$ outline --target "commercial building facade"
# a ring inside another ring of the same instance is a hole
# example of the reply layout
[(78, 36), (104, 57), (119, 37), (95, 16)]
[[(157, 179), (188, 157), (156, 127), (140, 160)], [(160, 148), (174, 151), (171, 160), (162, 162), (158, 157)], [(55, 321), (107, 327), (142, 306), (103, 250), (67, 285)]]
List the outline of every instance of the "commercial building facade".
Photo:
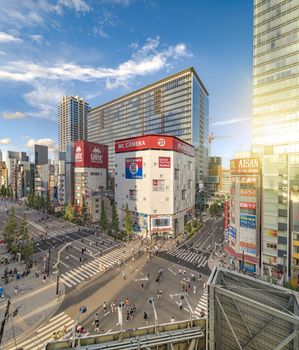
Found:
[(84, 199), (90, 213), (94, 220), (99, 220), (101, 191), (106, 189), (107, 185), (108, 159), (108, 146), (89, 142), (84, 140), (74, 142), (74, 204), (81, 207)]
[(222, 161), (221, 157), (213, 156), (209, 158), (209, 171), (208, 190), (209, 194), (213, 196), (215, 195), (219, 195), (222, 189)]
[(87, 140), (88, 118), (88, 112), (90, 108), (87, 102), (82, 98), (78, 96), (64, 96), (59, 104), (58, 109), (59, 133), (59, 151), (65, 152), (67, 151), (67, 147), (71, 142), (79, 140)]
[(231, 160), (230, 164), (231, 178), (230, 216), (230, 223), (228, 229), (228, 245), (225, 249), (234, 261), (235, 267), (242, 270), (258, 274), (260, 273), (260, 195), (259, 191), (260, 185), (260, 158), (241, 158)]
[(298, 44), (299, 34), (299, 6), (297, 1), (286, 1), (254, 0), (254, 41), (253, 94), (253, 133), (252, 152), (260, 153), (263, 169), (261, 195), (261, 230), (262, 250), (261, 255), (262, 273), (286, 280), (290, 279), (298, 285), (298, 274), (299, 262), (296, 253), (296, 247), (299, 243), (296, 231), (293, 224), (296, 220), (296, 214), (293, 209), (296, 202), (299, 171), (299, 91), (298, 87), (299, 79), (299, 48)]
[(177, 138), (166, 135), (148, 135), (115, 141), (115, 202), (120, 214), (121, 223), (124, 221), (125, 209), (127, 204), (130, 212), (133, 233), (145, 236), (160, 234), (174, 237), (184, 231), (184, 225), (194, 212), (195, 200), (194, 147)]
[(208, 162), (209, 105), (208, 92), (193, 68), (189, 68), (107, 103), (94, 108), (89, 112), (88, 127), (88, 141), (109, 145), (109, 172), (114, 178), (114, 144), (116, 140), (150, 134), (165, 134), (178, 137), (194, 146), (195, 176), (195, 186), (197, 193), (201, 190), (208, 177)]

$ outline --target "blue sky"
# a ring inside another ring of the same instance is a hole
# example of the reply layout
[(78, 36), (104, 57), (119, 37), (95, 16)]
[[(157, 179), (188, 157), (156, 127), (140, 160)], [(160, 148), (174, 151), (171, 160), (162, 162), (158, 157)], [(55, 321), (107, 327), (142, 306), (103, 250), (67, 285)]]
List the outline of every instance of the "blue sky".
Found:
[(249, 149), (251, 133), (252, 55), (252, 22), (253, 6), (251, 0), (148, 0), (25, 0), (0, 0), (0, 150), (23, 150), (30, 153), (35, 142), (49, 145), (54, 150), (57, 143), (57, 105), (62, 95), (79, 95), (86, 98), (92, 108), (130, 91), (187, 67), (194, 66), (210, 94), (210, 129), (216, 137), (213, 143), (211, 153), (222, 156), (226, 162), (236, 151)]

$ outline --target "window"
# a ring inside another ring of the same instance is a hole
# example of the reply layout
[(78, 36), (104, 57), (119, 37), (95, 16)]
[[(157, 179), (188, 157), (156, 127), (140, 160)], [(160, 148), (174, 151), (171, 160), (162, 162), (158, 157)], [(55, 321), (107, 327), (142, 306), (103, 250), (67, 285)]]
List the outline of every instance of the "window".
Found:
[(182, 194), (181, 199), (184, 200), (186, 199), (186, 190), (184, 190), (186, 189), (182, 190)]
[(179, 169), (175, 169), (175, 175), (174, 173), (175, 177), (174, 175), (175, 180), (179, 180)]
[(192, 170), (192, 162), (190, 161), (188, 161), (188, 170)]
[(192, 187), (192, 181), (190, 178), (188, 181), (188, 189), (191, 189)]

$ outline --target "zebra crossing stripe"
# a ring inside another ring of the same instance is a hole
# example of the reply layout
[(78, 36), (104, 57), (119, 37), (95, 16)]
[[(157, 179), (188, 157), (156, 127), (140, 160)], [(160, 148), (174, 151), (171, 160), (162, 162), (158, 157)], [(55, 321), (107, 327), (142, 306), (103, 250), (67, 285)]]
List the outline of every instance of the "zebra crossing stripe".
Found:
[(78, 267), (77, 269), (78, 269), (82, 272), (80, 272), (84, 277), (85, 275), (87, 279), (88, 278), (94, 275), (92, 272), (88, 271), (84, 268), (82, 267)]
[(96, 267), (92, 266), (95, 264), (93, 262), (93, 265), (90, 261), (89, 263), (85, 265), (85, 268), (89, 269), (92, 273), (93, 271), (93, 274), (96, 274), (99, 270), (98, 266)]
[(74, 279), (79, 281), (80, 282), (86, 279), (84, 278), (78, 274), (77, 275), (74, 271), (70, 270), (69, 272), (68, 270), (68, 274), (70, 274)]
[(65, 272), (62, 276), (62, 279), (65, 280), (66, 279), (68, 283), (72, 284), (74, 286), (78, 283), (73, 282), (70, 277), (67, 276)]
[(202, 265), (203, 268), (208, 262), (207, 258), (205, 256), (205, 260), (203, 264)]
[(66, 285), (66, 286), (70, 288), (73, 286), (66, 281), (66, 279), (65, 281), (62, 275), (60, 278), (60, 281)]

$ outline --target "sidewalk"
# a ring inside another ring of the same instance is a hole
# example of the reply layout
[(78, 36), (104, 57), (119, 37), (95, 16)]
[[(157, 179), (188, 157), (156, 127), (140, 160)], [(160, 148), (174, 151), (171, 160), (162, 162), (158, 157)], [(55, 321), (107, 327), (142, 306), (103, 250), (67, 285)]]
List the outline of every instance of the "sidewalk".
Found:
[[(41, 323), (52, 315), (59, 307), (63, 298), (61, 300), (57, 300), (56, 291), (56, 277), (47, 278), (45, 284), (43, 284), (42, 277), (36, 278), (31, 276), (31, 273), (30, 275), (18, 281), (11, 282), (5, 286), (5, 298), (0, 301), (0, 321), (4, 318), (7, 302), (9, 296), (11, 303), (9, 313), (10, 314), (19, 307), (19, 311), (17, 317), (10, 317), (6, 323), (3, 338), (3, 344), (13, 339), (13, 333), (14, 331), (15, 337), (27, 333), (32, 329), (37, 327)], [(63, 284), (60, 284), (60, 288), (64, 296), (64, 288)], [(18, 283), (19, 289), (18, 293), (15, 292), (15, 287)]]

